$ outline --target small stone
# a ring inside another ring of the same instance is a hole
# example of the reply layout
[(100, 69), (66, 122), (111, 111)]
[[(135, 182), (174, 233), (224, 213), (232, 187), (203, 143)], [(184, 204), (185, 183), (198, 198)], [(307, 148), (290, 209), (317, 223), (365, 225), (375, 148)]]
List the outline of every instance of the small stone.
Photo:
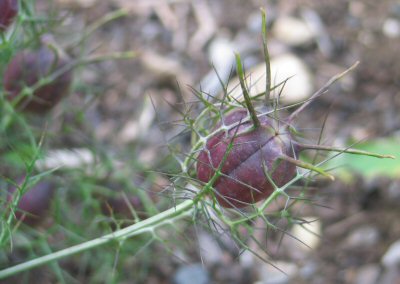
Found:
[(355, 284), (373, 284), (377, 283), (378, 278), (380, 274), (380, 269), (378, 265), (370, 264), (363, 266), (358, 269), (358, 274), (355, 281)]
[(399, 269), (395, 267), (391, 267), (391, 268), (385, 270), (379, 279), (378, 283), (377, 281), (376, 283), (383, 284), (399, 284), (400, 282), (400, 273)]
[(303, 21), (293, 17), (285, 16), (277, 19), (274, 25), (273, 24), (272, 32), (275, 37), (276, 38), (286, 44), (292, 46), (302, 46), (307, 45), (311, 43), (315, 40), (316, 35), (314, 31)]
[(382, 30), (385, 36), (386, 36), (389, 38), (396, 38), (400, 37), (400, 21), (396, 19), (392, 18), (387, 18), (389, 19), (386, 19), (383, 25)]
[(300, 240), (305, 243), (309, 247), (303, 246), (300, 246), (307, 250), (313, 249), (317, 248), (320, 243), (321, 229), (322, 225), (320, 220), (316, 217), (305, 217), (301, 218), (305, 221), (303, 224), (296, 224), (292, 227), (291, 232), (292, 236)]
[(38, 170), (43, 171), (48, 170), (52, 170), (56, 168), (67, 168), (71, 169), (78, 168), (91, 165), (95, 163), (96, 158), (92, 151), (86, 148), (75, 148), (73, 149), (69, 149), (49, 150), (45, 157), (36, 161), (35, 166)]
[(249, 250), (245, 250), (240, 256), (239, 259), (240, 263), (243, 268), (249, 269), (253, 267), (254, 267), (255, 260), (254, 257), (255, 257), (253, 253), (252, 254)]
[(396, 202), (400, 202), (400, 182), (399, 180), (396, 180), (392, 181), (388, 188), (387, 194), (388, 198), (388, 200)]
[(395, 17), (400, 18), (400, 3), (392, 3), (389, 8), (388, 10), (389, 10), (391, 15)]
[[(251, 13), (247, 19), (246, 23), (247, 29), (251, 32), (256, 34), (260, 34), (262, 25), (262, 17), (260, 12), (258, 11), (254, 11), (256, 12)], [(272, 22), (276, 19), (277, 15), (277, 10), (271, 4), (271, 7), (268, 7), (267, 15), (266, 20), (266, 26), (270, 26)]]
[(281, 97), (284, 104), (290, 104), (300, 102), (310, 97), (312, 93), (313, 89), (313, 79), (310, 71), (306, 64), (298, 57), (293, 54), (285, 54), (271, 59), (271, 77), (274, 85), (276, 85), (286, 80), (288, 80), (283, 88), (278, 88), (277, 94), (281, 89), (282, 91)]
[(261, 29), (262, 23), (262, 19), (261, 15), (259, 11), (256, 12), (251, 14), (248, 16), (246, 24), (248, 30), (254, 33), (258, 33), (259, 34)]
[[(224, 82), (228, 81), (231, 71), (233, 65), (234, 67), (235, 60), (234, 53), (236, 49), (235, 44), (230, 41), (226, 38), (221, 37), (216, 39), (210, 44), (208, 56), (210, 63), (214, 67), (202, 80), (200, 84), (202, 90), (206, 93), (215, 94), (219, 93), (222, 89), (220, 79)], [(218, 77), (216, 74), (217, 71)]]
[(323, 55), (329, 58), (333, 56), (334, 50), (333, 44), (325, 25), (319, 14), (315, 10), (307, 8), (303, 8), (301, 11), (301, 15), (304, 21), (308, 26), (314, 33), (315, 40), (319, 49)]
[(393, 267), (400, 265), (400, 240), (398, 240), (391, 245), (383, 256), (381, 261), (384, 267), (388, 268)]
[[(313, 89), (313, 78), (309, 69), (306, 65), (300, 58), (293, 54), (289, 53), (272, 58), (270, 62), (271, 66), (271, 80), (272, 87), (281, 84), (275, 91), (271, 93), (272, 96), (277, 95), (281, 92), (280, 102), (286, 105), (300, 102), (310, 97)], [(254, 96), (259, 94), (265, 92), (266, 82), (266, 69), (264, 62), (248, 70), (246, 80), (250, 96)], [(230, 96), (240, 101), (243, 101), (242, 91), (240, 87), (239, 79), (236, 77), (228, 83), (228, 92)], [(281, 83), (287, 80), (285, 86)]]
[(236, 47), (229, 39), (223, 37), (219, 37), (212, 41), (209, 48), (209, 59), (218, 72), (224, 71), (222, 72), (226, 73), (226, 68), (229, 75), (232, 65), (235, 61), (234, 54)]
[(345, 242), (345, 246), (352, 247), (367, 247), (375, 245), (379, 240), (380, 237), (379, 232), (375, 227), (365, 226), (354, 230), (346, 239)]
[(220, 263), (222, 261), (223, 253), (223, 252), (220, 246), (214, 238), (208, 234), (201, 231), (198, 235), (198, 240), (200, 249), (200, 253), (203, 260), (206, 264), (211, 265), (216, 263)]
[(312, 279), (316, 273), (318, 269), (318, 265), (316, 262), (308, 260), (301, 268), (299, 272), (299, 275), (304, 279)]
[(194, 264), (190, 265), (186, 265), (179, 268), (175, 274), (173, 279), (173, 283), (176, 284), (207, 284), (211, 283), (208, 272), (207, 271), (201, 264)]
[(298, 268), (295, 264), (288, 262), (280, 261), (276, 261), (278, 262), (273, 262), (273, 266), (267, 263), (263, 264), (260, 264), (258, 269), (259, 271), (259, 277), (260, 283), (265, 284), (281, 284), (288, 283), (290, 279), (291, 279), (298, 273)]

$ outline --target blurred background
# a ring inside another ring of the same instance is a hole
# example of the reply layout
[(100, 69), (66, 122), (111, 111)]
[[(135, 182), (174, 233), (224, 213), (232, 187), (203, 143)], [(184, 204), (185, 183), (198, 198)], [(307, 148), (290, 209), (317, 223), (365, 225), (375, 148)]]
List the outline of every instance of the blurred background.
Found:
[[(213, 96), (221, 96), (222, 89), (216, 73), (225, 84), (234, 75), (234, 51), (242, 55), (247, 73), (255, 78), (262, 77), (264, 64), (260, 31), (261, 21), (260, 7), (266, 8), (273, 82), (277, 83), (293, 75), (282, 92), (282, 104), (296, 103), (308, 98), (332, 77), (359, 61), (359, 66), (335, 85), (301, 114), (295, 125), (310, 135), (310, 139), (317, 139), (323, 127), (323, 144), (345, 147), (354, 143), (361, 149), (400, 156), (400, 90), (400, 2), (393, 0), (335, 0), (258, 1), (232, 0), (59, 0), (53, 1), (37, 0), (36, 15), (58, 19), (51, 31), (56, 41), (72, 56), (134, 51), (137, 55), (131, 59), (105, 61), (77, 68), (71, 94), (50, 113), (46, 125), (49, 137), (45, 144), (47, 149), (72, 153), (87, 157), (85, 167), (111, 158), (119, 161), (100, 169), (96, 166), (84, 174), (73, 171), (54, 174), (58, 197), (75, 203), (69, 207), (61, 201), (55, 201), (49, 219), (33, 232), (28, 230), (20, 237), (30, 241), (39, 232), (57, 232), (65, 241), (47, 239), (42, 243), (61, 248), (96, 236), (121, 224), (115, 222), (103, 223), (107, 211), (122, 199), (112, 199), (102, 210), (97, 195), (106, 188), (129, 194), (136, 191), (132, 183), (158, 195), (145, 199), (150, 202), (163, 198), (172, 205), (170, 192), (163, 190), (169, 181), (163, 174), (147, 173), (144, 169), (156, 169), (162, 172), (174, 171), (177, 165), (168, 156), (168, 143), (174, 143), (185, 149), (190, 147), (190, 135), (178, 135), (183, 129), (179, 122), (186, 102), (196, 100), (190, 86)], [(335, 182), (316, 181), (313, 203), (293, 208), (296, 217), (307, 221), (306, 226), (281, 225), (285, 232), (258, 233), (257, 238), (266, 245), (272, 265), (264, 262), (251, 253), (240, 251), (231, 241), (205, 229), (188, 227), (176, 229), (195, 241), (183, 246), (178, 243), (168, 244), (169, 233), (164, 234), (164, 240), (148, 247), (145, 240), (126, 242), (120, 251), (114, 248), (100, 249), (61, 262), (59, 267), (39, 268), (35, 274), (18, 275), (11, 280), (26, 283), (35, 279), (41, 283), (169, 283), (183, 284), (212, 283), (354, 283), (359, 284), (400, 283), (400, 162), (341, 155), (328, 166), (337, 168)], [(43, 254), (51, 249), (41, 245), (28, 252), (0, 258), (1, 267)], [(106, 15), (123, 8), (126, 13), (102, 24), (81, 41), (82, 35)], [(40, 133), (45, 123), (37, 118), (32, 122)], [(50, 159), (41, 164), (42, 170), (54, 167)], [(75, 228), (95, 220), (96, 226), (88, 225), (87, 231)], [(2, 166), (3, 174), (15, 170), (12, 166)], [(191, 111), (194, 116), (202, 110), (198, 103)], [(84, 194), (72, 193), (80, 188)]]

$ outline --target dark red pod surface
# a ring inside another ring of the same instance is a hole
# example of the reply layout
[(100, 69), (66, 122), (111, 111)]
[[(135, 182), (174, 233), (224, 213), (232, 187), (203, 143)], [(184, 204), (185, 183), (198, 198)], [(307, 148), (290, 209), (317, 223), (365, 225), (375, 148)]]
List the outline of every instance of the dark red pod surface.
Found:
[[(45, 216), (48, 209), (49, 209), (54, 190), (52, 183), (43, 181), (35, 185), (22, 195), (22, 196), (17, 207), (18, 208), (15, 212), (16, 218), (28, 224), (32, 225), (42, 220)], [(9, 192), (9, 202), (11, 202), (14, 195), (15, 197), (15, 192), (16, 188), (12, 188)]]
[(2, 32), (8, 28), (8, 27), (11, 23), (13, 19), (17, 14), (18, 10), (18, 0), (0, 0), (0, 32)]
[(34, 91), (32, 96), (23, 98), (18, 104), (18, 109), (36, 113), (46, 112), (56, 105), (64, 96), (68, 94), (72, 79), (72, 71), (61, 72), (68, 62), (67, 59), (61, 56), (57, 56), (55, 52), (47, 47), (43, 47), (36, 51), (24, 51), (17, 54), (8, 65), (4, 74), (4, 87), (8, 94), (7, 99), (14, 100), (26, 86), (33, 87), (41, 79), (59, 73), (61, 74), (49, 83), (38, 88)]
[(197, 168), (197, 174), (200, 181), (207, 182), (211, 179), (220, 165), (228, 149), (229, 144), (232, 143), (232, 147), (224, 163), (221, 168), (222, 175), (216, 180), (213, 186), (216, 190), (215, 195), (221, 206), (226, 207), (234, 207), (241, 208), (267, 198), (273, 192), (274, 188), (266, 176), (264, 166), (268, 169), (268, 173), (276, 185), (281, 186), (285, 184), (293, 178), (296, 172), (296, 165), (279, 158), (285, 156), (293, 157), (293, 148), (291, 145), (289, 134), (277, 134), (272, 127), (272, 120), (266, 116), (259, 119), (261, 125), (255, 129), (251, 121), (240, 122), (247, 117), (247, 109), (239, 109), (227, 115), (224, 119), (224, 124), (229, 126), (241, 122), (239, 125), (233, 127), (226, 132), (222, 131), (209, 139), (205, 145), (205, 149), (201, 151), (198, 157)]

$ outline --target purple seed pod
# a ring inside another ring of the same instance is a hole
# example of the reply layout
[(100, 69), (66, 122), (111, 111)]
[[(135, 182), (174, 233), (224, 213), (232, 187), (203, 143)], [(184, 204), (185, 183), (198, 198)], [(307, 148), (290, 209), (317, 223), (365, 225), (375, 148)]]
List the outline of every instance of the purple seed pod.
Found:
[(11, 23), (14, 17), (17, 15), (18, 11), (18, 0), (0, 0), (0, 32), (4, 32), (8, 27)]
[[(4, 74), (4, 88), (8, 94), (7, 97), (10, 101), (17, 98), (25, 87), (37, 87), (33, 92), (32, 96), (23, 98), (18, 102), (17, 107), (22, 110), (34, 113), (40, 113), (48, 111), (56, 105), (62, 98), (68, 94), (72, 80), (72, 73), (71, 68), (64, 72), (63, 68), (67, 65), (69, 61), (66, 57), (59, 55), (56, 51), (44, 46), (36, 51), (23, 51), (17, 54), (12, 60), (7, 67)], [(40, 80), (48, 76), (52, 76), (58, 72), (60, 73), (47, 84), (40, 86), (35, 86)]]
[[(22, 195), (21, 199), (19, 201), (15, 215), (17, 219), (22, 221), (27, 224), (33, 225), (41, 221), (45, 217), (48, 210), (53, 196), (54, 190), (54, 186), (51, 182), (43, 181), (35, 185)], [(10, 203), (15, 193), (16, 188), (14, 186), (9, 192), (9, 197), (8, 199)]]
[[(267, 198), (275, 189), (270, 179), (278, 186), (282, 186), (291, 180), (296, 173), (296, 165), (282, 158), (294, 157), (295, 151), (291, 143), (290, 134), (277, 134), (272, 125), (272, 119), (266, 116), (261, 118), (259, 127), (254, 127), (252, 121), (246, 120), (248, 114), (246, 109), (240, 109), (232, 112), (224, 118), (224, 125), (228, 126), (237, 124), (226, 131), (222, 130), (217, 134), (209, 139), (198, 157), (197, 168), (197, 175), (199, 180), (206, 183), (213, 177), (217, 169), (221, 166), (221, 174), (213, 185), (216, 198), (221, 206), (230, 208), (234, 207), (240, 208)], [(233, 146), (230, 150), (229, 145)]]

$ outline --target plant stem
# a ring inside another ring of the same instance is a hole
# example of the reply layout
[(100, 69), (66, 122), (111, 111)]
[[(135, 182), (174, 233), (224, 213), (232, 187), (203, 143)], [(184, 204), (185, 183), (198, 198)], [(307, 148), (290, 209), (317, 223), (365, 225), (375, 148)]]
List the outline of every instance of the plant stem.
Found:
[(293, 164), (299, 167), (313, 171), (318, 173), (326, 177), (327, 177), (333, 181), (334, 180), (334, 176), (326, 172), (322, 169), (309, 163), (284, 155), (283, 155), (279, 158)]
[(264, 58), (266, 66), (266, 90), (265, 88), (266, 103), (269, 103), (270, 99), (271, 85), (271, 72), (270, 61), (270, 57), (267, 44), (267, 38), (266, 15), (266, 11), (262, 8), (261, 7), (262, 21), (262, 36), (263, 44)]
[(195, 208), (195, 203), (191, 200), (187, 200), (174, 207), (167, 210), (140, 222), (125, 228), (95, 239), (43, 256), (2, 270), (0, 270), (0, 280), (16, 274), (48, 263), (75, 254), (97, 247), (104, 245), (113, 241), (120, 241), (133, 236), (139, 235), (146, 232), (151, 232), (163, 225), (171, 223), (174, 220), (181, 219), (190, 215)]
[(247, 89), (245, 81), (245, 77), (242, 64), (241, 59), (239, 54), (235, 54), (237, 71), (241, 87), (245, 101), (247, 108), (249, 112), (254, 125), (254, 128), (258, 128), (260, 126), (260, 122), (257, 116), (257, 114), (251, 101), (251, 99)]
[(387, 158), (394, 159), (396, 158), (392, 155), (383, 155), (366, 151), (354, 149), (352, 148), (338, 148), (330, 146), (318, 145), (311, 145), (296, 143), (296, 144), (299, 148), (300, 152), (302, 150), (315, 150), (328, 151), (351, 154), (368, 156), (378, 158)]

